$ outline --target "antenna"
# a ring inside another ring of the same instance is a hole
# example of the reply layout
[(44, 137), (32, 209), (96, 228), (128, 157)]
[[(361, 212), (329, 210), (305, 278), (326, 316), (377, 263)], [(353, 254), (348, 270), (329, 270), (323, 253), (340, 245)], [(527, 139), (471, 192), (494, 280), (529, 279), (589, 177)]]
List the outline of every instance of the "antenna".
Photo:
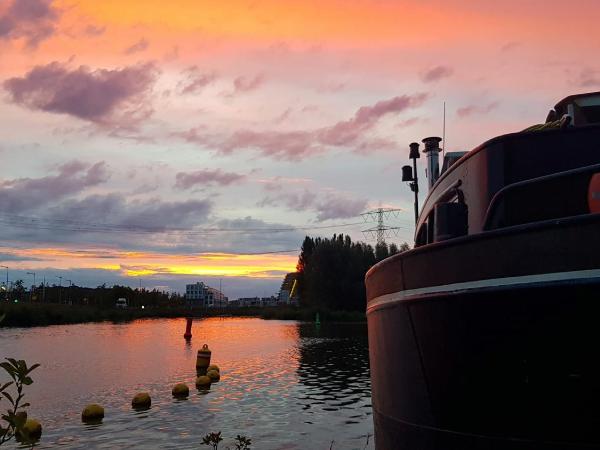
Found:
[(443, 128), (442, 147), (442, 161), (444, 161), (445, 155), (445, 141), (446, 121), (446, 103), (444, 100), (443, 105)]

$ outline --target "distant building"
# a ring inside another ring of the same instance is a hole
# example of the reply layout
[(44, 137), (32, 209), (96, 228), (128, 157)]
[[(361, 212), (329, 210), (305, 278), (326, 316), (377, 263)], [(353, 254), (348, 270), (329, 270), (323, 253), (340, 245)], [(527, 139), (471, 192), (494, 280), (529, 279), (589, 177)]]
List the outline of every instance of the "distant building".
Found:
[(297, 280), (298, 276), (298, 272), (293, 272), (287, 274), (284, 279), (281, 286), (277, 299), (277, 303), (280, 305), (298, 305)]
[(229, 302), (229, 306), (236, 307), (255, 307), (278, 306), (277, 297), (273, 296), (269, 297), (256, 297), (240, 298), (233, 300)]
[(209, 308), (218, 307), (226, 307), (229, 299), (220, 291), (210, 287), (201, 282), (196, 282), (198, 283), (186, 285), (186, 293), (185, 297), (188, 304), (192, 306)]

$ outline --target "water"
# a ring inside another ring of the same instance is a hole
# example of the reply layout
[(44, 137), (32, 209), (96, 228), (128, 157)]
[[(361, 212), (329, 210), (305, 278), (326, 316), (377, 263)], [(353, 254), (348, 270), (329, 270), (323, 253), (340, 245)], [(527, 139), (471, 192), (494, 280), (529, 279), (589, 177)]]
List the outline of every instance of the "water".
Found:
[[(29, 416), (43, 423), (43, 435), (38, 448), (102, 448), (111, 449), (140, 448), (189, 449), (210, 448), (201, 445), (203, 435), (220, 430), (225, 438), (219, 448), (233, 447), (233, 438), (239, 434), (251, 437), (255, 449), (373, 449), (371, 405), (366, 324), (315, 324), (242, 318), (212, 318), (194, 322), (192, 344), (186, 344), (182, 336), (185, 329), (185, 319), (143, 320), (125, 324), (105, 323), (42, 327), (27, 329), (0, 329), (0, 356), (24, 359), (30, 364), (38, 362), (42, 365), (33, 372), (34, 383), (26, 392), (26, 401), (30, 401)], [(199, 391), (194, 387), (196, 351), (206, 342), (212, 350), (212, 363), (221, 366), (221, 381), (213, 384), (208, 392)], [(101, 425), (83, 425), (80, 418), (83, 407), (89, 403), (99, 403), (105, 407), (105, 419)], [(148, 391), (152, 398), (152, 408), (144, 413), (131, 410), (131, 398), (138, 391)], [(190, 397), (186, 400), (173, 400), (170, 388), (179, 381), (190, 385)], [(1, 401), (0, 407), (5, 408), (8, 403)], [(7, 377), (0, 373), (0, 382)]]

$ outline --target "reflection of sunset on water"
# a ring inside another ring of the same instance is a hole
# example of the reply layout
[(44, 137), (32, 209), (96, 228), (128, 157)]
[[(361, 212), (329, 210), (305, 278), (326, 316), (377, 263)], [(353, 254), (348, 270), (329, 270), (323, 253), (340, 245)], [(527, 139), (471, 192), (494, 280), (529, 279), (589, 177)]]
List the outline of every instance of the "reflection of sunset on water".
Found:
[[(198, 448), (201, 437), (208, 432), (221, 430), (224, 436), (247, 435), (261, 449), (322, 447), (329, 445), (332, 436), (345, 448), (363, 448), (367, 434), (372, 432), (370, 409), (370, 386), (366, 353), (366, 325), (324, 326), (317, 328), (314, 324), (241, 318), (212, 318), (194, 321), (192, 342), (188, 344), (184, 341), (185, 319), (146, 320), (123, 324), (108, 323), (0, 330), (0, 354), (17, 354), (28, 361), (41, 362), (26, 397), (32, 404), (30, 414), (44, 422), (44, 437), (39, 448), (53, 448), (61, 442), (78, 447), (84, 444), (91, 446), (117, 442), (130, 443), (152, 440), (160, 448)], [(221, 368), (221, 380), (202, 393), (194, 387), (196, 352), (206, 342), (212, 351), (211, 362)], [(83, 405), (94, 402), (101, 403), (106, 409), (105, 422), (99, 427), (89, 430), (81, 425), (79, 416)], [(148, 391), (152, 398), (152, 407), (147, 413), (136, 415), (130, 411), (130, 399), (138, 391)], [(171, 387), (177, 382), (186, 382), (192, 391), (188, 400), (176, 401), (171, 398)], [(131, 427), (132, 418), (138, 423)]]

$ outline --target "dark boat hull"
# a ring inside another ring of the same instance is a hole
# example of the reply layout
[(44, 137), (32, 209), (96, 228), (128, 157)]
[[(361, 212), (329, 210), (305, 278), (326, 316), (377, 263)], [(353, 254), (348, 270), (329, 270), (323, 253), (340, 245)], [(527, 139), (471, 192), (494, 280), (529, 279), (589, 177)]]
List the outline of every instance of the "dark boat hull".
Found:
[[(436, 449), (565, 449), (600, 448), (600, 251), (598, 217), (591, 217), (565, 224), (555, 223), (534, 230), (525, 228), (467, 240), (458, 246), (443, 245), (385, 262), (374, 268), (367, 278), (369, 339), (376, 442), (377, 449), (431, 450)], [(445, 280), (446, 289), (438, 283), (429, 286), (413, 277), (414, 286), (405, 286), (411, 279), (409, 261), (417, 267), (427, 267), (427, 259), (431, 259), (430, 270), (436, 270), (434, 261), (442, 260), (445, 265), (471, 265), (467, 279)], [(537, 245), (548, 247), (548, 256), (538, 250), (536, 265), (528, 251)], [(490, 252), (489, 245), (501, 247), (514, 261), (510, 271), (502, 251)], [(549, 229), (556, 238), (552, 248), (543, 243)]]

